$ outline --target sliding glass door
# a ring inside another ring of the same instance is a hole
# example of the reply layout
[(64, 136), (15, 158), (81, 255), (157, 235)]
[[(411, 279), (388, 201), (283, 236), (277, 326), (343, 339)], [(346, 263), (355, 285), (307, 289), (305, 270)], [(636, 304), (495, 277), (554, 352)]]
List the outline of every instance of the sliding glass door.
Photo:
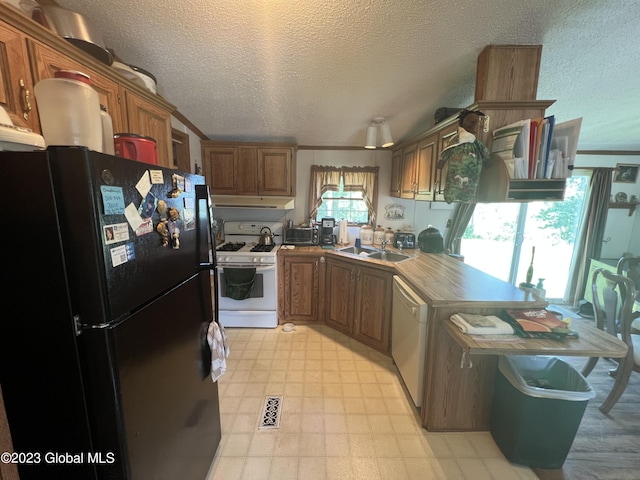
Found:
[(465, 262), (496, 277), (515, 285), (525, 281), (527, 273), (533, 259), (533, 270), (532, 283), (537, 284), (541, 278), (549, 300), (560, 301), (564, 300), (575, 242), (583, 207), (585, 193), (588, 182), (588, 172), (574, 172), (573, 176), (567, 180), (567, 184), (564, 201), (546, 202), (477, 204), (472, 218), (461, 241), (461, 252), (465, 258)]

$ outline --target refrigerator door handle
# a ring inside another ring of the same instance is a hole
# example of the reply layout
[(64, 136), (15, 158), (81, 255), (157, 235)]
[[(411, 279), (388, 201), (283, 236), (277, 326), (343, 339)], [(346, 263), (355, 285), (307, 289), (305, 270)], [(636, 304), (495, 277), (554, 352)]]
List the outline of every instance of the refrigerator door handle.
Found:
[(209, 324), (204, 321), (201, 325), (199, 336), (200, 336), (200, 363), (199, 367), (201, 380), (203, 380), (207, 378), (211, 372), (211, 367), (212, 355), (210, 347), (208, 341), (208, 334)]
[(197, 230), (197, 250), (199, 270), (215, 270), (215, 253), (213, 250), (215, 236), (212, 230), (212, 205), (208, 185), (195, 185), (196, 205), (196, 215), (198, 227)]

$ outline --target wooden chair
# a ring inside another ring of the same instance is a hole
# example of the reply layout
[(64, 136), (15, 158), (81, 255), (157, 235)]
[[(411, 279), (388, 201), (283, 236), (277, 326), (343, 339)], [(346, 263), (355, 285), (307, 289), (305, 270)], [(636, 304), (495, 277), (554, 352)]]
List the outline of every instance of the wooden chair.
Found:
[[(625, 276), (613, 273), (600, 267), (593, 272), (591, 281), (594, 312), (596, 324), (598, 328), (618, 337), (627, 345), (628, 350), (626, 356), (620, 359), (614, 359), (619, 362), (616, 369), (609, 372), (616, 379), (608, 396), (599, 408), (604, 413), (608, 413), (618, 400), (626, 387), (632, 371), (640, 372), (640, 335), (631, 334), (631, 323), (639, 314), (632, 311), (636, 295), (635, 285), (631, 279)], [(590, 373), (598, 361), (598, 357), (591, 357), (581, 372), (585, 377)]]
[[(640, 299), (640, 293), (636, 292), (640, 289), (640, 257), (624, 256), (618, 260), (617, 267), (617, 273), (628, 277), (635, 283), (636, 295), (636, 300)], [(632, 333), (640, 334), (640, 318), (636, 317), (636, 319), (631, 325)], [(623, 297), (626, 292), (622, 292)]]

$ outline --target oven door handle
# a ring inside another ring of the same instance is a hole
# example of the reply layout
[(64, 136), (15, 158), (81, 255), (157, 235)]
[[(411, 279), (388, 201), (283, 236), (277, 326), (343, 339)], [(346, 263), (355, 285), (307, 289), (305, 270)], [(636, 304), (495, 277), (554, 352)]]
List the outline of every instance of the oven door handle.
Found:
[(241, 269), (255, 268), (257, 273), (261, 273), (271, 271), (276, 271), (276, 264), (272, 265), (261, 266), (253, 265), (223, 265), (225, 266), (218, 265), (217, 268), (219, 271), (223, 271), (225, 267), (226, 268)]

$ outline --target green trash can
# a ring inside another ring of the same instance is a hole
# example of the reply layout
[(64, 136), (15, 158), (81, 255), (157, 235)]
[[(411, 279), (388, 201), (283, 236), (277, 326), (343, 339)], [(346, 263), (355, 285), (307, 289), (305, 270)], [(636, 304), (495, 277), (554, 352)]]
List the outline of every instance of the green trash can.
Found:
[(595, 397), (595, 392), (583, 376), (571, 366), (557, 357), (541, 356), (504, 356), (499, 359), (496, 376), (490, 424), (492, 436), (509, 462), (534, 467), (552, 469), (561, 468), (571, 447), (589, 400)]

